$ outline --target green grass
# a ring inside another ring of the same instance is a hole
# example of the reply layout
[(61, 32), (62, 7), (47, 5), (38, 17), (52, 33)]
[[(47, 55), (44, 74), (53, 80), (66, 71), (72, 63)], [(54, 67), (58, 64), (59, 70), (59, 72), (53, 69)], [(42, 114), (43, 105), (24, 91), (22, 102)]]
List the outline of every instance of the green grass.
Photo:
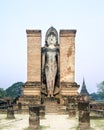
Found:
[(41, 124), (40, 129), (41, 130), (45, 130), (46, 128), (50, 128), (50, 126), (42, 126)]
[(28, 128), (24, 128), (23, 130), (28, 130)]
[[(50, 128), (50, 126), (43, 126), (41, 124), (39, 130), (45, 130), (46, 128)], [(28, 130), (28, 128), (24, 128), (23, 130)]]
[(96, 120), (92, 119), (91, 118), (91, 122), (90, 120), (92, 127), (94, 126), (96, 128), (104, 129), (104, 119), (94, 119)]

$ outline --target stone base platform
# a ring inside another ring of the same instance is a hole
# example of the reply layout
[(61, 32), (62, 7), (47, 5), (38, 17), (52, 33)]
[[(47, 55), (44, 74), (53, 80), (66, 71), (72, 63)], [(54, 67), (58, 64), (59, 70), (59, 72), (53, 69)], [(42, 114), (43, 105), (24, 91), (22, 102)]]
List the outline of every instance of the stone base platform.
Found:
[(61, 84), (61, 87), (60, 94), (64, 96), (75, 96), (76, 95), (77, 96), (78, 95), (78, 91), (79, 85), (75, 82), (61, 82), (60, 86)]
[(26, 82), (23, 87), (22, 89), (23, 91), (23, 95), (28, 96), (40, 96), (41, 94), (40, 90), (41, 88), (41, 83), (39, 82)]

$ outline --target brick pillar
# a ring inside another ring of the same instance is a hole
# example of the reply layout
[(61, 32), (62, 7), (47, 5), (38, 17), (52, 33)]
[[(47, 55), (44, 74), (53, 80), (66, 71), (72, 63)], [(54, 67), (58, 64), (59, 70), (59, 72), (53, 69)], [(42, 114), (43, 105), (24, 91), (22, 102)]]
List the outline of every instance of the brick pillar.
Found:
[(39, 115), (40, 113), (40, 119), (45, 119), (45, 105), (39, 105), (40, 109)]
[(76, 82), (75, 84), (75, 40), (76, 30), (60, 30), (60, 81), (61, 91), (61, 95), (70, 96), (74, 95), (78, 95), (78, 91), (79, 85), (78, 86)]
[(60, 30), (60, 82), (74, 82), (75, 78), (75, 38), (76, 30)]
[(27, 83), (28, 81), (31, 82), (41, 82), (41, 30), (26, 30), (27, 34)]
[(69, 118), (74, 117), (76, 117), (76, 110), (75, 106), (76, 108), (74, 101), (73, 103), (69, 103), (68, 114), (69, 114)]
[(39, 130), (40, 123), (39, 114), (39, 106), (33, 106), (29, 107), (29, 126), (28, 130)]
[(41, 79), (41, 30), (26, 30), (27, 34), (27, 81), (24, 85), (23, 90), (23, 95), (32, 96), (38, 96), (36, 95), (40, 96)]
[(15, 117), (14, 118), (14, 113), (13, 106), (11, 105), (9, 105), (7, 111), (7, 119), (14, 119)]
[(79, 125), (78, 130), (90, 130), (90, 117), (89, 106), (89, 102), (80, 102), (78, 103), (79, 117)]

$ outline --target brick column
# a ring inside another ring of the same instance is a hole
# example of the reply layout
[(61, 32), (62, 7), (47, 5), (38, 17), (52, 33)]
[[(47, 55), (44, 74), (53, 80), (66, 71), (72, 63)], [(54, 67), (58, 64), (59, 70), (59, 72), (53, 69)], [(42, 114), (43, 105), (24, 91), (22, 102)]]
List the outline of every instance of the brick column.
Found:
[(90, 117), (89, 106), (89, 102), (80, 102), (78, 103), (79, 117), (79, 125), (78, 130), (90, 130)]
[(45, 119), (45, 105), (39, 105), (40, 110), (39, 115), (40, 113), (40, 119)]
[(76, 82), (75, 84), (75, 40), (76, 30), (60, 30), (60, 81), (61, 91), (61, 95), (70, 96), (74, 95), (78, 95), (78, 91), (77, 93), (79, 86), (79, 84), (78, 86)]
[(7, 111), (7, 119), (14, 119), (15, 117), (14, 118), (14, 113), (13, 106), (11, 105), (9, 105)]
[(26, 30), (27, 36), (27, 81), (24, 85), (23, 90), (23, 95), (32, 96), (40, 96), (41, 79), (41, 30)]
[(75, 78), (75, 38), (76, 30), (60, 30), (60, 82), (74, 82)]
[(33, 106), (29, 107), (29, 126), (28, 130), (39, 130), (40, 123), (39, 114), (39, 106)]
[(27, 82), (41, 82), (41, 30), (26, 30), (27, 34)]

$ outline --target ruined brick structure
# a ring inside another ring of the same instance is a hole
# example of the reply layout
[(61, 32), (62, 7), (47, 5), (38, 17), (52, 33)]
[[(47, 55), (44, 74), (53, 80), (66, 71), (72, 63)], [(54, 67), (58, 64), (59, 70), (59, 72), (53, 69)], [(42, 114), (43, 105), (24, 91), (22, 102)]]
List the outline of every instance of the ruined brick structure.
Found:
[[(42, 51), (42, 35), (41, 30), (26, 30), (27, 36), (27, 80), (24, 86), (23, 87), (23, 94), (19, 99), (17, 103), (21, 103), (23, 108), (24, 105), (39, 104), (44, 104), (47, 110), (47, 102), (52, 102), (54, 107), (58, 107), (56, 108), (61, 110), (62, 106), (66, 105), (70, 96), (72, 97), (77, 96), (78, 96), (78, 90), (79, 86), (75, 81), (75, 40), (76, 30), (64, 30), (64, 29), (59, 31), (59, 37), (58, 35), (59, 43), (59, 52), (60, 50), (59, 59), (59, 66), (58, 64), (59, 75), (58, 79), (59, 83), (58, 86), (56, 86), (54, 93), (54, 97), (51, 98), (47, 97), (46, 86), (45, 84), (42, 84), (42, 60), (41, 58), (42, 54), (41, 49)], [(55, 29), (52, 26), (50, 29), (52, 28)], [(24, 109), (27, 108), (26, 106)]]

